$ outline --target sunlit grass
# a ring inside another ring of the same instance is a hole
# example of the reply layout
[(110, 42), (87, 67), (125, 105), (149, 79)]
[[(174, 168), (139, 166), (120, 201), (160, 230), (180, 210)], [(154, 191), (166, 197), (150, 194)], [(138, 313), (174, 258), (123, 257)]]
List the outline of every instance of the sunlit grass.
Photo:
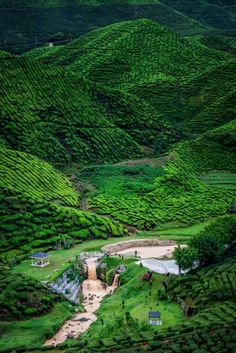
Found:
[[(149, 286), (149, 282), (141, 279), (142, 275), (147, 272), (147, 270), (133, 263), (128, 265), (125, 273), (121, 278), (122, 285), (110, 296), (104, 299), (97, 313), (98, 317), (97, 321), (93, 324), (87, 334), (82, 335), (84, 339), (88, 334), (95, 338), (106, 338), (111, 327), (113, 328), (112, 336), (114, 337), (120, 334), (120, 327), (116, 326), (114, 322), (120, 317), (124, 317), (127, 311), (131, 314), (132, 318), (136, 319), (141, 323), (146, 324), (148, 317), (148, 311), (152, 310), (155, 311), (157, 310), (161, 312), (162, 325), (160, 329), (176, 325), (184, 320), (184, 318), (180, 306), (175, 303), (165, 300), (162, 301), (158, 299), (158, 289), (162, 287), (163, 275), (153, 274), (151, 287)], [(152, 331), (153, 327), (149, 326), (146, 330)], [(122, 303), (124, 300), (124, 309)]]

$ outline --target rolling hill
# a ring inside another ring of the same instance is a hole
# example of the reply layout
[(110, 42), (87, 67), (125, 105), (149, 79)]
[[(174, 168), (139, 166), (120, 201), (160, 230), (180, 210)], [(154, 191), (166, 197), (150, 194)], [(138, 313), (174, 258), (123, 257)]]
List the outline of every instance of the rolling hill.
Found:
[[(106, 257), (110, 277), (122, 261), (128, 269), (120, 275), (121, 287), (104, 300), (104, 307), (115, 299), (116, 305), (108, 313), (109, 321), (97, 320), (89, 331), (78, 340), (69, 340), (56, 348), (40, 347), (45, 338), (51, 337), (72, 311), (83, 310), (80, 306), (73, 307), (47, 291), (43, 284), (11, 270), (15, 265), (29, 257), (32, 252), (58, 250), (61, 263), (55, 261), (51, 276), (56, 277), (87, 246), (81, 243), (89, 240), (123, 236), (140, 230), (147, 236), (161, 229), (172, 229), (192, 225), (209, 236), (216, 233), (218, 237), (234, 230), (235, 216), (228, 214), (234, 212), (236, 163), (236, 122), (235, 118), (236, 78), (236, 60), (230, 44), (234, 42), (235, 20), (233, 1), (209, 0), (186, 1), (128, 0), (51, 0), (47, 1), (3, 0), (0, 6), (0, 30), (4, 27), (1, 46), (15, 53), (0, 52), (1, 107), (0, 132), (0, 269), (0, 328), (4, 353), (29, 351), (34, 346), (33, 352), (110, 352), (131, 353), (151, 351), (161, 353), (233, 353), (235, 349), (235, 245), (230, 249), (222, 242), (222, 258), (210, 266), (194, 270), (182, 277), (154, 275), (153, 282), (143, 282), (144, 268), (135, 264), (129, 259)], [(156, 330), (146, 324), (146, 320), (140, 323), (132, 315), (144, 300), (150, 305), (160, 306), (166, 313), (177, 307), (176, 326)], [(51, 47), (43, 46), (19, 55), (27, 49), (38, 46), (48, 40), (58, 44)], [(96, 240), (91, 249), (101, 250)], [(69, 261), (67, 249), (74, 246)]]
[[(166, 147), (160, 149), (156, 143), (158, 152), (163, 152), (169, 147), (170, 143), (184, 137), (195, 136), (201, 132), (229, 121), (235, 117), (234, 101), (235, 97), (235, 75), (236, 63), (233, 55), (223, 53), (203, 45), (193, 38), (185, 39), (166, 28), (148, 20), (139, 20), (116, 24), (92, 32), (64, 46), (36, 49), (25, 54), (25, 58), (36, 60), (48, 65), (52, 64), (66, 69), (68, 73), (81, 77), (86, 77), (91, 83), (91, 89), (98, 105), (102, 104), (109, 113), (116, 112), (116, 120), (121, 111), (127, 113), (127, 106), (120, 105), (121, 101), (135, 102), (132, 106), (137, 106), (138, 102), (135, 97), (143, 98), (138, 110), (146, 103), (158, 112), (157, 120), (163, 123), (161, 132), (171, 131), (158, 143)], [(147, 139), (143, 139), (132, 134), (136, 141), (146, 144), (144, 140), (160, 139), (151, 127), (152, 132), (147, 135)], [(123, 92), (123, 99), (120, 92), (114, 91), (114, 86)], [(124, 92), (133, 96), (124, 96)], [(174, 126), (174, 130), (170, 131), (170, 126)], [(95, 83), (97, 89), (92, 89)], [(117, 108), (117, 103), (119, 107), (119, 114)]]
[[(92, 167), (86, 168), (77, 174), (77, 178), (88, 185), (88, 199), (90, 207), (98, 213), (105, 215), (110, 214), (115, 219), (142, 229), (150, 229), (154, 227), (159, 227), (163, 224), (175, 225), (195, 222), (229, 212), (235, 196), (234, 190), (228, 190), (210, 187), (202, 183), (199, 178), (202, 174), (214, 170), (235, 171), (235, 119), (234, 121), (208, 132), (195, 140), (182, 142), (173, 147), (166, 161), (166, 165), (159, 170), (159, 177), (151, 173), (152, 169), (138, 168), (131, 165), (123, 169), (119, 166)], [(116, 181), (119, 174), (119, 183)], [(144, 180), (141, 184), (139, 179)]]
[(75, 242), (79, 242), (83, 239), (96, 238), (103, 238), (109, 235), (120, 236), (128, 232), (121, 225), (109, 219), (98, 216), (85, 211), (80, 210), (79, 195), (66, 177), (56, 170), (49, 164), (31, 155), (22, 152), (1, 148), (1, 164), (0, 173), (1, 177), (0, 220), (1, 237), (0, 242), (0, 258), (9, 260), (23, 257), (33, 249), (51, 249), (59, 246), (70, 247)]
[(180, 81), (166, 82), (162, 81), (154, 83), (147, 83), (136, 85), (129, 88), (129, 92), (143, 99), (160, 111), (164, 117), (172, 117), (181, 124), (181, 128), (184, 129), (187, 135), (195, 135), (222, 124), (235, 118), (236, 81), (234, 73), (236, 69), (236, 60), (230, 60), (220, 64), (213, 68), (208, 69), (196, 75), (192, 78), (187, 79), (181, 82)]
[[(84, 165), (89, 163), (116, 162), (145, 156), (147, 146), (153, 154), (170, 150), (169, 160), (160, 173), (165, 175), (156, 178), (151, 170), (135, 170), (131, 168), (124, 171), (124, 188), (118, 191), (119, 198), (113, 193), (117, 170), (115, 166), (104, 167), (104, 171), (100, 176), (100, 167), (85, 170), (85, 175), (78, 173), (77, 182), (89, 182), (97, 189), (89, 195), (90, 209), (104, 215), (110, 215), (122, 223), (149, 229), (163, 223), (174, 223), (186, 224), (229, 212), (234, 195), (234, 190), (225, 191), (209, 187), (198, 179), (201, 174), (215, 170), (236, 170), (233, 162), (235, 133), (234, 113), (235, 81), (233, 76), (235, 62), (230, 55), (208, 48), (195, 41), (185, 40), (167, 28), (148, 20), (140, 20), (119, 23), (92, 32), (65, 46), (35, 50), (20, 57), (2, 53), (3, 115), (1, 122), (1, 142), (4, 147), (26, 152), (52, 163), (56, 167), (65, 168), (73, 163)], [(145, 176), (140, 183), (132, 182), (132, 174), (139, 178), (140, 173)], [(182, 142), (173, 147), (173, 143), (193, 136), (193, 141)], [(30, 168), (32, 156), (11, 152), (20, 157), (29, 158)], [(13, 175), (7, 182), (9, 188), (14, 180)], [(19, 192), (19, 186), (11, 191)], [(217, 125), (218, 129), (210, 130)], [(123, 189), (128, 190), (125, 196)], [(105, 190), (99, 188), (105, 186)]]
[[(149, 20), (145, 20), (128, 21), (114, 24), (98, 30), (93, 31), (66, 45), (54, 51), (53, 49), (50, 56), (50, 47), (47, 54), (39, 52), (38, 60), (40, 60), (44, 63), (61, 66), (70, 72), (76, 73), (79, 77), (83, 76), (93, 81), (107, 85), (125, 88), (130, 85), (137, 84), (144, 82), (154, 82), (160, 80), (169, 80), (174, 81), (189, 77), (201, 72), (207, 68), (214, 67), (219, 63), (229, 58), (226, 54), (209, 48), (200, 44), (196, 41), (186, 40), (167, 28)], [(33, 53), (34, 60), (38, 57)]]
[(0, 172), (0, 187), (4, 187), (7, 186), (9, 190), (14, 190), (17, 192), (28, 194), (33, 194), (38, 197), (48, 201), (52, 201), (58, 204), (62, 204), (70, 206), (79, 206), (79, 196), (76, 192), (67, 178), (62, 174), (56, 170), (49, 164), (38, 158), (28, 154), (21, 152), (4, 148), (0, 148), (0, 157), (1, 161)]
[(133, 20), (143, 18), (147, 18), (156, 21), (161, 24), (165, 25), (182, 34), (193, 35), (197, 33), (235, 35), (235, 7), (234, 2), (230, 1), (225, 2), (221, 1), (199, 0), (193, 4), (188, 1), (179, 1), (165, 0), (161, 1), (153, 0), (93, 0), (89, 1), (85, 0), (49, 0), (51, 1), (38, 0), (33, 2), (26, 0), (2, 0), (0, 6), (0, 31), (2, 34), (0, 37), (0, 45), (2, 50), (8, 50), (18, 53), (43, 45), (48, 40), (52, 38), (56, 41), (67, 42), (76, 37), (95, 29), (106, 26), (110, 24), (127, 20)]
[[(1, 60), (1, 77), (3, 93), (2, 101), (3, 109), (1, 124), (1, 135), (6, 144), (13, 149), (26, 151), (59, 166), (68, 164), (71, 160), (85, 163), (89, 161), (110, 160), (118, 160), (132, 156), (141, 156), (143, 152), (141, 148), (130, 135), (115, 124), (110, 116), (105, 113), (103, 108), (96, 105), (89, 93), (89, 89), (83, 81), (76, 78), (67, 77), (62, 70), (41, 65), (25, 59), (9, 56)], [(11, 85), (13, 80), (15, 84)]]
[[(214, 74), (213, 67), (219, 67), (215, 81), (215, 85), (220, 83), (221, 76), (218, 73), (225, 66), (229, 75), (225, 78), (230, 81), (232, 75), (234, 60), (227, 69), (227, 60), (231, 59), (230, 55), (205, 47), (194, 41), (193, 42), (183, 39), (165, 27), (147, 20), (121, 23), (94, 31), (65, 46), (34, 50), (20, 57), (2, 53), (1, 67), (2, 67), (3, 95), (3, 119), (1, 120), (1, 137), (10, 148), (31, 153), (52, 163), (61, 168), (72, 162), (88, 163), (92, 162), (98, 163), (102, 161), (116, 162), (123, 159), (136, 158), (144, 155), (143, 145), (153, 148), (155, 153), (161, 153), (167, 150), (172, 143), (191, 135), (183, 118), (191, 115), (193, 120), (196, 112), (191, 110), (191, 100), (198, 99), (193, 96), (201, 93), (195, 93), (194, 87), (206, 81), (206, 89), (214, 89), (209, 83)], [(234, 95), (234, 81), (229, 86), (232, 89), (221, 99), (221, 106), (215, 108), (218, 109), (218, 116), (215, 117), (220, 120), (217, 124), (228, 120), (234, 115), (231, 107)], [(154, 92), (153, 87), (160, 85), (161, 94), (157, 93), (158, 103), (156, 105), (151, 99)], [(169, 114), (168, 105), (170, 102), (176, 102), (176, 95), (180, 95), (176, 103), (180, 106)], [(229, 115), (228, 112), (221, 116), (222, 106), (229, 104)], [(150, 85), (153, 88), (147, 101), (145, 91)], [(189, 105), (187, 101), (190, 90), (193, 90)], [(13, 79), (16, 83), (14, 86), (9, 86)], [(139, 41), (140, 33), (142, 33), (142, 42)], [(177, 103), (183, 97), (183, 103)], [(206, 103), (210, 95), (206, 96)], [(181, 88), (182, 82), (185, 86)]]

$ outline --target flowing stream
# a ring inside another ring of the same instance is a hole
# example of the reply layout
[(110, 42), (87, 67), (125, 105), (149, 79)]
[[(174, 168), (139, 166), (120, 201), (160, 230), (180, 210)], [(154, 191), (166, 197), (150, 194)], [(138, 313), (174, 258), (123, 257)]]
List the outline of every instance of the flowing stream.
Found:
[(88, 330), (89, 326), (97, 319), (95, 312), (99, 307), (103, 298), (108, 294), (112, 293), (118, 285), (119, 280), (117, 273), (114, 277), (113, 281), (112, 286), (108, 286), (98, 279), (97, 280), (96, 264), (94, 258), (89, 258), (91, 259), (87, 259), (88, 273), (88, 279), (84, 280), (82, 285), (83, 303), (86, 312), (76, 314), (70, 319), (66, 321), (56, 334), (50, 339), (46, 340), (44, 345), (47, 346), (51, 345), (55, 346), (59, 344), (64, 342), (68, 338), (78, 338), (80, 334)]

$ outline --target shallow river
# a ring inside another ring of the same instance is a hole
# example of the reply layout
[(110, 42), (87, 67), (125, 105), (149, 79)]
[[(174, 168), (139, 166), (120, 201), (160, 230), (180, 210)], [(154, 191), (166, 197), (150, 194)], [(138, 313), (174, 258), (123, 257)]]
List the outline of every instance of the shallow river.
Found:
[(80, 334), (88, 330), (89, 326), (98, 318), (95, 314), (96, 311), (99, 307), (103, 298), (108, 294), (112, 294), (117, 285), (116, 276), (112, 286), (107, 286), (99, 280), (97, 279), (96, 268), (96, 263), (91, 259), (87, 260), (88, 266), (88, 279), (83, 282), (82, 289), (83, 299), (84, 297), (83, 304), (86, 312), (76, 314), (70, 319), (66, 321), (58, 332), (50, 339), (45, 342), (45, 346), (52, 345), (56, 345), (64, 342), (68, 338), (78, 338)]

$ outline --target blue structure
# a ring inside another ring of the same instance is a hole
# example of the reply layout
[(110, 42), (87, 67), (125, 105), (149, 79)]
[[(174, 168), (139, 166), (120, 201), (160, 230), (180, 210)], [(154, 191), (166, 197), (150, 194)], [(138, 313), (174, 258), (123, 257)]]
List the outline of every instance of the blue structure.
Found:
[(38, 252), (30, 256), (31, 261), (31, 266), (42, 267), (44, 267), (50, 264), (49, 260), (49, 256), (51, 256), (47, 253), (42, 252)]
[(155, 325), (157, 326), (162, 325), (161, 317), (161, 313), (157, 311), (149, 311), (148, 314), (148, 324), (151, 325)]

